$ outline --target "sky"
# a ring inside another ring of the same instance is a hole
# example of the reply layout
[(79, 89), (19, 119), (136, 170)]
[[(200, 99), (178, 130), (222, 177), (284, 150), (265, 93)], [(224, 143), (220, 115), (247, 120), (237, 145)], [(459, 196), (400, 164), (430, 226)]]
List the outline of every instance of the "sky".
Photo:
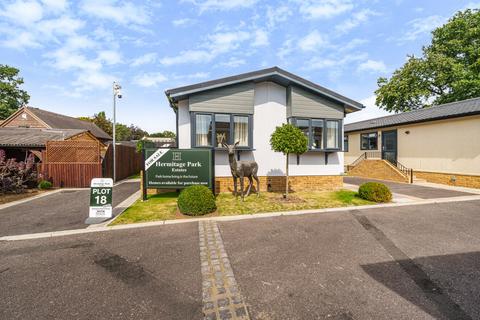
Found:
[(443, 24), (458, 10), (480, 7), (480, 2), (439, 0), (429, 1), (303, 0), (266, 1), (258, 0), (236, 0), (128, 1), (104, 0), (1, 0), (0, 5), (0, 63), (19, 68), (25, 82), (24, 87), (31, 96), (29, 105), (72, 116), (90, 116), (102, 110), (112, 117), (112, 81), (118, 81), (122, 86), (123, 98), (117, 102), (117, 121), (127, 124), (135, 124), (150, 132), (175, 130), (175, 116), (164, 94), (166, 89), (274, 66), (278, 66), (362, 103), (368, 107), (362, 111), (347, 116), (346, 122), (358, 121), (388, 114), (374, 106), (378, 77), (389, 77), (394, 70), (402, 66), (408, 54), (421, 55), (421, 46), (429, 44), (431, 30)]

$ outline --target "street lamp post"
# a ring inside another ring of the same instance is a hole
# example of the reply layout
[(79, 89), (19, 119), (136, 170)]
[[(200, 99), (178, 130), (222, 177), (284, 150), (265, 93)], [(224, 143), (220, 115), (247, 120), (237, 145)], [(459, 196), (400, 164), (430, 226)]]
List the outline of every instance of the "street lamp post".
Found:
[(116, 182), (116, 100), (117, 96), (120, 100), (122, 98), (121, 89), (121, 85), (114, 81), (113, 84), (113, 150), (112, 148), (113, 154), (113, 181)]

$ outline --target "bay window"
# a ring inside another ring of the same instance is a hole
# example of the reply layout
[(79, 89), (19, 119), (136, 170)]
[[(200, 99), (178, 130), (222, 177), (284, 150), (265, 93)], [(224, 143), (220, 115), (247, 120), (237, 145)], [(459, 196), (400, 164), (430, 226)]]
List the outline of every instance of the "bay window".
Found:
[(290, 117), (289, 122), (296, 126), (304, 133), (308, 140), (308, 149), (314, 151), (318, 151), (339, 150), (341, 144), (342, 122), (341, 120), (319, 119), (291, 118)]
[(192, 147), (204, 147), (223, 148), (222, 143), (233, 144), (238, 142), (237, 148), (252, 148), (252, 126), (251, 115), (240, 115), (213, 113), (204, 113), (192, 113)]

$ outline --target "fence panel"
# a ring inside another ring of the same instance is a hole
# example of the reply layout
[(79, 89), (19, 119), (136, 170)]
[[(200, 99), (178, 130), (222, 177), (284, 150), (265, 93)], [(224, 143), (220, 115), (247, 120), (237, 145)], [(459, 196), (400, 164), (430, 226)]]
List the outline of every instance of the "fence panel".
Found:
[(47, 163), (42, 166), (43, 168), (44, 176), (51, 179), (55, 187), (69, 187), (73, 188), (84, 187), (89, 187), (91, 179), (96, 178), (102, 178), (102, 169), (101, 164), (75, 163)]
[[(132, 175), (139, 173), (142, 167), (142, 160), (141, 153), (137, 152), (136, 148), (128, 146), (122, 145), (116, 145), (116, 175), (117, 181), (123, 179), (127, 178)], [(103, 160), (103, 176), (106, 177), (113, 178), (113, 148), (110, 144)]]

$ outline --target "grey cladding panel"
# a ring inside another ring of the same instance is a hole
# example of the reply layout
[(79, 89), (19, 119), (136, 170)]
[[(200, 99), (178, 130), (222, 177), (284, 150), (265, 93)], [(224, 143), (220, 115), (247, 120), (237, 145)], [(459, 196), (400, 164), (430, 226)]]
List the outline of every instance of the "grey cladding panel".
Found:
[(332, 101), (296, 87), (291, 87), (291, 95), (290, 100), (291, 115), (295, 117), (321, 118), (344, 119), (344, 109), (343, 105), (333, 102)]
[(189, 110), (198, 112), (235, 113), (253, 114), (254, 110), (254, 82), (249, 82), (226, 87), (219, 88), (191, 95), (189, 98)]

